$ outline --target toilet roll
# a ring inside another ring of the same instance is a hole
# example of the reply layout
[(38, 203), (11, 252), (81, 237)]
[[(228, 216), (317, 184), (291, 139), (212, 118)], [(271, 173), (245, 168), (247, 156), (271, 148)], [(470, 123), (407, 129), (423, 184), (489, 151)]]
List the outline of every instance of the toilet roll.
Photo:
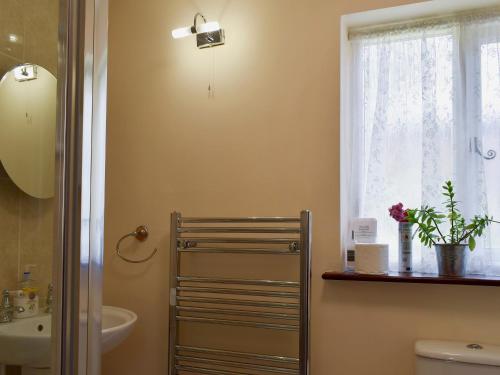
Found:
[(389, 258), (388, 255), (388, 244), (366, 243), (357, 243), (355, 246), (355, 270), (357, 273), (370, 274), (384, 274), (388, 273)]

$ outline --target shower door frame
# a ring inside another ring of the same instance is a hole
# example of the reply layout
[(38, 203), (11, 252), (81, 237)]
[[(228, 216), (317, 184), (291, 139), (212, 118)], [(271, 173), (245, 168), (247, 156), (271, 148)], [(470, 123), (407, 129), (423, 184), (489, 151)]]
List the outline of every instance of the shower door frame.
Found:
[(53, 375), (99, 375), (101, 364), (101, 330), (104, 200), (107, 76), (107, 38), (108, 0), (60, 0), (59, 41), (58, 118), (56, 147), (57, 185), (56, 222), (54, 267), (55, 301), (52, 320)]

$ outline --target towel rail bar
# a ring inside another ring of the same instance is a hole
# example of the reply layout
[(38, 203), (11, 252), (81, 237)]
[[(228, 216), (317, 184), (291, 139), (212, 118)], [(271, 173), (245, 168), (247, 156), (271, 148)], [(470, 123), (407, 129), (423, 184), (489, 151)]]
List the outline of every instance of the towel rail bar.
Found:
[(295, 299), (300, 297), (300, 293), (295, 292), (281, 291), (271, 291), (243, 289), (229, 288), (219, 288), (201, 287), (179, 286), (176, 291), (183, 292), (196, 293), (219, 294), (241, 295), (252, 296), (280, 297), (283, 298), (293, 298)]
[(188, 356), (177, 355), (176, 358), (177, 361), (181, 361), (193, 363), (207, 364), (212, 365), (239, 369), (243, 369), (256, 370), (273, 373), (290, 374), (298, 374), (298, 369), (289, 368), (283, 367), (269, 366), (243, 362), (232, 361), (217, 359)]
[(181, 302), (203, 303), (210, 304), (237, 305), (241, 306), (264, 307), (270, 308), (291, 309), (300, 309), (300, 304), (293, 303), (275, 302), (256, 301), (252, 300), (230, 299), (224, 299), (201, 297), (191, 297), (177, 296), (176, 299)]
[(179, 372), (177, 371), (182, 371), (187, 372), (191, 374), (216, 375), (254, 375), (256, 374), (251, 374), (247, 372), (243, 373), (244, 372), (233, 371), (229, 372), (227, 371), (205, 368), (197, 367), (181, 365), (174, 365), (175, 370), (178, 370), (174, 373), (178, 374)]
[(300, 219), (295, 217), (257, 217), (235, 218), (208, 218), (186, 217), (181, 217), (180, 220), (181, 223), (300, 223)]
[(178, 233), (277, 233), (275, 234), (284, 233), (300, 233), (300, 229), (292, 227), (255, 227), (253, 228), (243, 227), (185, 227), (177, 230)]
[(242, 352), (233, 351), (217, 349), (205, 348), (179, 345), (175, 347), (177, 352), (186, 352), (197, 353), (207, 355), (221, 355), (229, 357), (240, 358), (263, 361), (274, 362), (283, 362), (291, 364), (298, 364), (300, 359), (289, 357), (263, 354)]
[(211, 237), (213, 238), (205, 237), (179, 237), (178, 239), (181, 241), (193, 243), (197, 244), (198, 243), (247, 243), (270, 244), (288, 244), (296, 242), (300, 239), (297, 238), (243, 238), (217, 237), (219, 238)]
[(253, 254), (268, 255), (272, 254), (277, 255), (300, 255), (300, 251), (291, 251), (288, 249), (243, 249), (233, 248), (229, 249), (211, 248), (183, 248), (179, 249), (179, 252), (190, 253), (215, 253), (238, 254)]
[(299, 327), (299, 324), (294, 325), (290, 324), (284, 324), (266, 323), (236, 320), (220, 319), (200, 317), (184, 316), (177, 315), (176, 319), (180, 321), (185, 321), (202, 323), (206, 323), (231, 326), (237, 326), (258, 328), (291, 331), (298, 331)]
[(242, 279), (220, 278), (205, 277), (187, 276), (180, 276), (176, 278), (180, 282), (206, 283), (223, 284), (246, 285), (257, 285), (277, 287), (300, 287), (300, 282), (294, 281), (272, 280), (262, 280)]
[(277, 313), (267, 312), (254, 311), (231, 309), (215, 309), (202, 307), (182, 306), (177, 306), (177, 311), (182, 312), (193, 313), (214, 314), (227, 315), (238, 316), (255, 317), (259, 317), (273, 319), (295, 320), (299, 320), (300, 315), (296, 314)]

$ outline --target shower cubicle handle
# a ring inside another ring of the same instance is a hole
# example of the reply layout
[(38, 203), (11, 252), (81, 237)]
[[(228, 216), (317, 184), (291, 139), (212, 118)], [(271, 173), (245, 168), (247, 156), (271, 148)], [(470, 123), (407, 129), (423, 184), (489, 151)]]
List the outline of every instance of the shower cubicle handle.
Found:
[(120, 247), (122, 241), (128, 237), (135, 237), (137, 240), (142, 242), (146, 240), (149, 234), (148, 228), (144, 225), (142, 225), (137, 227), (135, 231), (126, 234), (119, 239), (116, 245), (116, 254), (123, 260), (129, 263), (142, 263), (146, 262), (152, 258), (157, 252), (157, 248), (155, 248), (151, 254), (147, 257), (142, 259), (134, 260), (135, 259), (130, 259), (121, 254)]

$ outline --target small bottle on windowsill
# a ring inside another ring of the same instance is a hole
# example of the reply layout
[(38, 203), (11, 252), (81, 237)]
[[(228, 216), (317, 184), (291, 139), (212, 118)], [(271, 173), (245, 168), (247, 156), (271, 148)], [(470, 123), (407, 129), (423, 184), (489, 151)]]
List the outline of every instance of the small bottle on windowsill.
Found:
[(398, 246), (399, 254), (399, 272), (408, 273), (413, 272), (412, 253), (412, 232), (413, 224), (406, 222), (399, 222), (399, 242)]

